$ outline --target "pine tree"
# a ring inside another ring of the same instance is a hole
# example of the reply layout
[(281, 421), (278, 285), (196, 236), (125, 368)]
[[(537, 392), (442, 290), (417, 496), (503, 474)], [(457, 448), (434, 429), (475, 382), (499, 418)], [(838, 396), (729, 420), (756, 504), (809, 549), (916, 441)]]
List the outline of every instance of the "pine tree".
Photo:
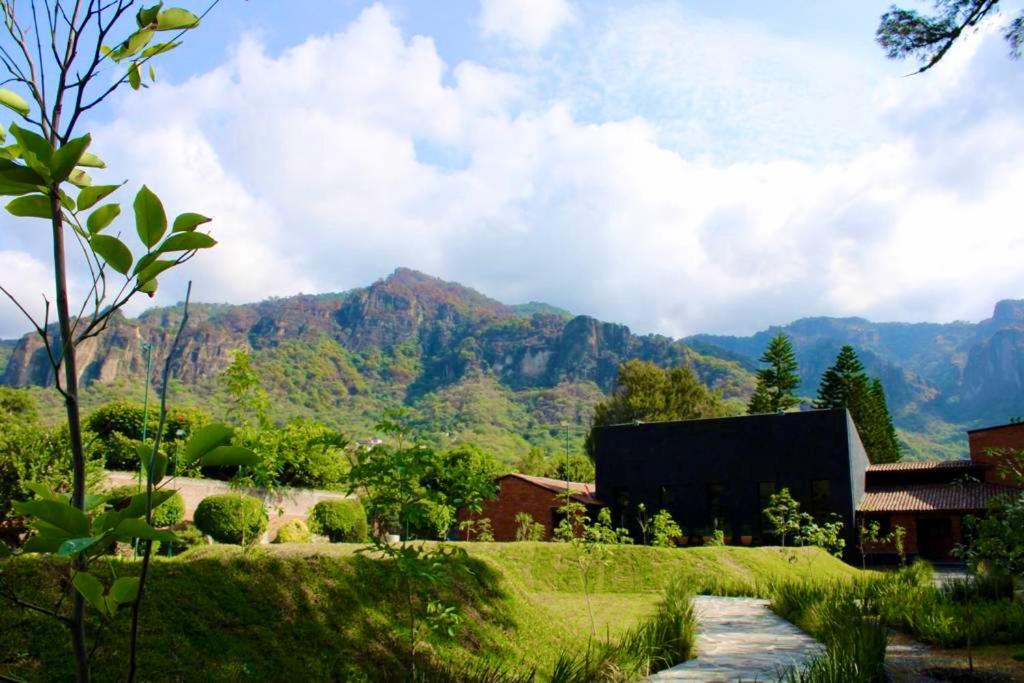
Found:
[(902, 458), (902, 451), (888, 407), (883, 385), (879, 379), (875, 378), (871, 383), (869, 391), (870, 403), (870, 414), (873, 448), (873, 452), (869, 452), (870, 459), (874, 463), (896, 462)]
[(748, 414), (782, 412), (799, 404), (799, 400), (793, 392), (799, 385), (798, 364), (789, 339), (785, 334), (780, 333), (771, 339), (767, 348), (759, 360), (768, 366), (758, 371), (757, 387), (748, 407)]
[(901, 458), (901, 450), (888, 408), (883, 386), (878, 378), (869, 380), (862, 364), (851, 346), (845, 344), (840, 351), (833, 366), (826, 370), (822, 378), (815, 407), (821, 409), (834, 409), (845, 408), (849, 410), (869, 460), (873, 463), (894, 462)]
[(827, 369), (822, 377), (815, 406), (819, 409), (835, 409), (846, 408), (853, 412), (866, 397), (869, 389), (869, 382), (863, 366), (851, 345), (843, 345), (833, 366)]

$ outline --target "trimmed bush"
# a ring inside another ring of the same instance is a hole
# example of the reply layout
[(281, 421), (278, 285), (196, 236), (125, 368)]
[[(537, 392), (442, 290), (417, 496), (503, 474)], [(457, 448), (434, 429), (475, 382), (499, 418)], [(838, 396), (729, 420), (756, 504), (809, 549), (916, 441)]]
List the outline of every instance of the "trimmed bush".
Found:
[(326, 536), (333, 542), (344, 542), (357, 543), (364, 542), (367, 538), (368, 527), (365, 512), (361, 503), (356, 499), (321, 501), (315, 505), (308, 518), (309, 529), (314, 533)]
[(177, 539), (171, 546), (171, 550), (174, 555), (178, 555), (194, 547), (206, 545), (208, 542), (205, 535), (193, 523), (188, 523), (182, 528), (174, 531)]
[(306, 523), (302, 520), (291, 520), (281, 525), (273, 542), (276, 543), (309, 543), (312, 538), (310, 531)]
[[(185, 507), (183, 499), (179, 492), (174, 495), (156, 507), (152, 513), (152, 525), (157, 528), (168, 527), (178, 524), (184, 519)], [(146, 490), (135, 485), (122, 485), (111, 489), (107, 494), (119, 497), (129, 497), (142, 493)]]
[(202, 532), (212, 537), (215, 541), (232, 544), (249, 544), (257, 542), (267, 528), (268, 516), (262, 502), (258, 498), (242, 494), (218, 494), (203, 499), (197, 507), (195, 514), (195, 524)]

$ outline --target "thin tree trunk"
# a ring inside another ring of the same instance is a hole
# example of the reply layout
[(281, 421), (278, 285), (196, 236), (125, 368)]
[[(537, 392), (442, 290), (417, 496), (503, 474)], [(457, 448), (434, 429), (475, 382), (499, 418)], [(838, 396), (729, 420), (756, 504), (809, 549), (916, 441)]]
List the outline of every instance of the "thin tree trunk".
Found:
[[(78, 398), (78, 379), (76, 354), (71, 327), (68, 298), (63, 233), (63, 215), (58, 191), (55, 186), (50, 193), (53, 252), (56, 286), (56, 303), (61, 342), (61, 353), (59, 361), (64, 365), (64, 396), (68, 423), (73, 475), (71, 505), (84, 511), (86, 477)], [(76, 680), (80, 683), (87, 683), (90, 678), (88, 652), (85, 633), (85, 604), (83, 596), (76, 589), (72, 589), (71, 631), (73, 651), (76, 669)], [(75, 561), (75, 571), (85, 571), (84, 559), (80, 558)], [(59, 377), (55, 375), (55, 381), (60, 382)], [(54, 367), (56, 374), (60, 370)]]

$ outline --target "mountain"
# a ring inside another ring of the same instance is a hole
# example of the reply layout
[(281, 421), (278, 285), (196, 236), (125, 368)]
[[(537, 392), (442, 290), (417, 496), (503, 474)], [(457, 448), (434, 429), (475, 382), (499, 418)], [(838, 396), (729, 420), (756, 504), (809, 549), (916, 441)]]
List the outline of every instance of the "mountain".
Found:
[(919, 454), (957, 455), (967, 450), (963, 429), (1006, 422), (1010, 417), (1024, 414), (1024, 300), (1005, 300), (997, 303), (991, 318), (977, 323), (876, 323), (860, 318), (806, 318), (745, 337), (700, 334), (683, 339), (688, 345), (703, 354), (730, 360), (750, 369), (772, 336), (781, 331), (791, 338), (801, 370), (801, 394), (814, 397), (822, 371), (832, 363), (841, 345), (850, 344), (857, 350), (869, 373), (882, 379), (896, 423), (905, 441)]
[[(405, 405), (411, 420), (437, 442), (470, 441), (486, 446), (509, 462), (535, 446), (553, 453), (565, 448), (565, 422), (570, 424), (570, 448), (578, 448), (587, 429), (593, 405), (611, 389), (620, 362), (634, 357), (667, 366), (688, 364), (738, 412), (753, 389), (757, 360), (772, 336), (781, 330), (792, 339), (801, 370), (801, 394), (813, 399), (821, 375), (844, 343), (854, 345), (869, 372), (882, 378), (901, 438), (913, 457), (960, 457), (966, 452), (965, 428), (1005, 422), (1011, 416), (1024, 414), (1024, 301), (999, 301), (991, 318), (977, 323), (876, 323), (860, 318), (807, 318), (744, 337), (700, 334), (679, 341), (659, 335), (635, 335), (626, 327), (536, 302), (509, 306), (461, 285), (401, 268), (369, 286), (341, 293), (286, 297), (246, 305), (193, 304), (180, 352), (171, 365), (171, 403), (192, 404), (216, 413), (225, 407), (219, 377), (236, 349), (247, 349), (272, 398), (276, 418), (315, 417), (360, 439), (373, 433), (375, 423), (389, 406)], [(81, 347), (80, 364), (86, 409), (120, 396), (142, 399), (145, 373), (144, 343), (152, 346), (153, 368), (161, 368), (182, 310), (180, 306), (151, 309), (134, 319), (116, 315), (105, 334)], [(43, 347), (32, 334), (0, 345), (7, 362), (2, 382), (8, 386), (43, 387), (53, 381)], [(60, 410), (51, 391), (36, 391), (54, 417)]]
[[(218, 411), (224, 406), (218, 378), (237, 349), (248, 349), (272, 397), (277, 418), (313, 416), (360, 438), (373, 433), (374, 423), (389, 405), (405, 404), (413, 420), (440, 441), (466, 440), (487, 445), (508, 461), (517, 458), (533, 446), (555, 452), (564, 447), (564, 422), (570, 422), (571, 440), (578, 445), (586, 431), (593, 405), (612, 387), (620, 362), (637, 357), (666, 366), (688, 364), (707, 383), (738, 406), (754, 385), (750, 373), (732, 361), (706, 356), (675, 340), (657, 335), (634, 335), (627, 327), (565, 312), (543, 303), (508, 306), (466, 287), (402, 268), (367, 287), (338, 294), (281, 298), (245, 305), (192, 304), (180, 351), (171, 364), (170, 400)], [(105, 333), (82, 346), (79, 362), (87, 407), (124, 393), (141, 399), (145, 374), (144, 344), (151, 344), (153, 368), (161, 368), (183, 310), (176, 306), (149, 310), (136, 319), (116, 316)], [(11, 348), (2, 383), (11, 386), (46, 386), (53, 381), (43, 347), (34, 335), (26, 335)]]

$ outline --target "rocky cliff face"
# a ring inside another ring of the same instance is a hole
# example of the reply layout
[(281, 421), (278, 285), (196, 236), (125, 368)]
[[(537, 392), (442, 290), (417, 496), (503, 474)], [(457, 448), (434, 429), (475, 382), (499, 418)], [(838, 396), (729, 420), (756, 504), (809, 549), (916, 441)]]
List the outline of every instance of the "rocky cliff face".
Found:
[[(737, 366), (706, 362), (683, 344), (662, 337), (633, 335), (627, 327), (580, 316), (573, 318), (533, 305), (529, 316), (470, 289), (401, 268), (372, 286), (339, 295), (294, 297), (239, 306), (194, 305), (179, 355), (172, 365), (172, 376), (188, 384), (220, 373), (228, 364), (235, 348), (267, 353), (287, 342), (329, 339), (356, 356), (403, 355), (419, 363), (419, 375), (407, 376), (399, 372), (388, 375), (418, 395), (475, 375), (493, 376), (512, 389), (556, 386), (563, 382), (593, 381), (605, 390), (611, 388), (620, 362), (639, 357), (665, 365), (688, 362), (710, 383), (724, 386), (726, 395), (735, 395), (750, 387), (749, 375)], [(115, 316), (104, 335), (87, 343), (81, 350), (81, 381), (86, 384), (145, 376), (144, 344), (152, 344), (154, 368), (162, 367), (182, 311), (177, 307), (151, 310), (135, 320)], [(15, 344), (2, 381), (10, 386), (45, 385), (53, 381), (42, 343), (33, 335), (27, 335)]]

